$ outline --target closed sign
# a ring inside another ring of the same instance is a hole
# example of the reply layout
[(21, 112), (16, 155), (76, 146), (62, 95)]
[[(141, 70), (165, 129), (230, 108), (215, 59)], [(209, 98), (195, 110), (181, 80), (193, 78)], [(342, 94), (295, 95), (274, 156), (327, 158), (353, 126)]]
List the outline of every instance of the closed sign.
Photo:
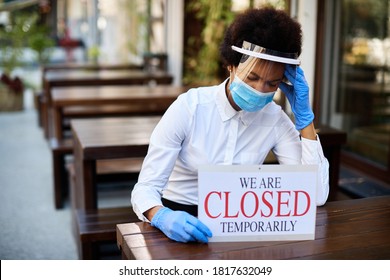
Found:
[(198, 218), (209, 227), (214, 236), (208, 242), (229, 241), (264, 241), (287, 240), (307, 240), (315, 238), (317, 171), (318, 165), (264, 165), (260, 166), (230, 165), (200, 166), (198, 179), (199, 189)]

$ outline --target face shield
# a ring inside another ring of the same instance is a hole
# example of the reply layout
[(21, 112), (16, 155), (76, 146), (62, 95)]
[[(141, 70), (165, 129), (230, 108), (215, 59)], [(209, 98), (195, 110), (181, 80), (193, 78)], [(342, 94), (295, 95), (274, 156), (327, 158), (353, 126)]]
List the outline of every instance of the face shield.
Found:
[(284, 78), (285, 65), (288, 64), (296, 66), (300, 64), (297, 54), (286, 53), (270, 50), (253, 44), (248, 42), (244, 41), (242, 47), (232, 46), (233, 51), (234, 50), (243, 54), (239, 64), (234, 73), (234, 78), (229, 87), (234, 102), (243, 110), (251, 112), (258, 111), (273, 100), (273, 96)]

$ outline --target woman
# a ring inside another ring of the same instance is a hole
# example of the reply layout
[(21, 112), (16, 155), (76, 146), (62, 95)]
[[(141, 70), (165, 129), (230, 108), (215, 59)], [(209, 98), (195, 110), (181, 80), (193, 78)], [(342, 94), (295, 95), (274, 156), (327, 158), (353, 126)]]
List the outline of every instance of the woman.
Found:
[[(151, 136), (149, 150), (140, 173), (139, 180), (132, 193), (132, 204), (135, 212), (142, 221), (149, 221), (171, 239), (181, 242), (197, 241), (207, 243), (212, 234), (208, 228), (196, 218), (197, 212), (197, 167), (202, 164), (262, 164), (271, 149), (280, 164), (318, 164), (320, 182), (317, 192), (317, 205), (323, 205), (327, 200), (329, 189), (328, 169), (329, 165), (324, 155), (313, 124), (314, 115), (310, 107), (309, 98), (309, 90), (297, 58), (301, 52), (302, 38), (301, 26), (282, 11), (271, 8), (249, 10), (238, 16), (228, 29), (221, 47), (221, 55), (230, 73), (230, 77), (219, 85), (192, 89), (178, 97), (164, 115)], [(272, 99), (278, 87), (286, 95), (291, 105), (295, 118), (295, 125)]]

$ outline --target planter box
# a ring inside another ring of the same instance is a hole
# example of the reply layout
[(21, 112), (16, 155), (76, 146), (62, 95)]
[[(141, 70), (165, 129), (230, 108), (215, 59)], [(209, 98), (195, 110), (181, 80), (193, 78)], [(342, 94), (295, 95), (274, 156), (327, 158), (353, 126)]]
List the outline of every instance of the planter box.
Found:
[(23, 105), (23, 91), (17, 93), (5, 86), (0, 84), (0, 112), (3, 111), (19, 111), (23, 110), (24, 106)]

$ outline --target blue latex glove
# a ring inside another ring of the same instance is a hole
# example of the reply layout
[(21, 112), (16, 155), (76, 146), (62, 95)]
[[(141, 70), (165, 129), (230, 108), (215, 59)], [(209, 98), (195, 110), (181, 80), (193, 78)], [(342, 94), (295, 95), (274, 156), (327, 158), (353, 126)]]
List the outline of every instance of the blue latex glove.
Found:
[(151, 225), (159, 229), (168, 237), (176, 241), (185, 243), (192, 241), (196, 241), (204, 243), (208, 243), (208, 237), (212, 237), (212, 234), (208, 227), (201, 222), (200, 220), (184, 211), (174, 211), (168, 208), (163, 207), (155, 214), (151, 221)]
[(304, 128), (310, 124), (314, 120), (314, 115), (311, 109), (309, 99), (309, 88), (307, 83), (305, 79), (303, 70), (298, 66), (286, 65), (285, 75), (292, 85), (289, 85), (283, 82), (279, 86), (286, 96), (289, 101), (293, 113), (295, 117), (295, 124), (297, 129), (300, 130)]

